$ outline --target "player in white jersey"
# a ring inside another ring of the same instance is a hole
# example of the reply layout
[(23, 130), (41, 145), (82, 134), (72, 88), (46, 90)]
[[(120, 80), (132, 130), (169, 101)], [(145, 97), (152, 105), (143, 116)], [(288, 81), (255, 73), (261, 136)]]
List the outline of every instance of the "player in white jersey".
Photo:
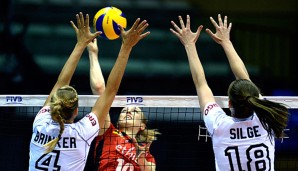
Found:
[(247, 171), (254, 170), (274, 170), (274, 143), (275, 145), (274, 139), (270, 138), (267, 131), (264, 128), (257, 115), (255, 113), (247, 118), (239, 118), (227, 116), (226, 113), (215, 103), (213, 102), (206, 105), (204, 111), (205, 119), (204, 117), (205, 124), (208, 130), (212, 137), (213, 148), (215, 153), (216, 165), (216, 170), (237, 170), (241, 171), (243, 170)]
[(70, 170), (77, 171), (83, 170), (85, 166), (91, 142), (99, 132), (99, 128), (103, 126), (106, 117), (117, 92), (126, 67), (131, 50), (140, 40), (151, 33), (143, 31), (149, 26), (146, 20), (141, 21), (138, 17), (130, 30), (126, 31), (119, 25), (121, 31), (122, 43), (117, 59), (108, 79), (106, 89), (96, 101), (90, 113), (74, 124), (74, 120), (78, 114), (78, 96), (76, 91), (73, 87), (69, 86), (72, 77), (83, 52), (87, 45), (95, 39), (101, 32), (91, 33), (90, 30), (88, 13), (85, 18), (82, 13), (76, 15), (77, 26), (71, 21), (72, 26), (76, 32), (77, 42), (72, 53), (65, 64), (50, 94), (46, 100), (43, 107), (38, 113), (33, 124), (33, 131), (30, 146), (30, 151), (29, 170), (70, 171)]
[(205, 30), (212, 38), (216, 42), (222, 46), (227, 56), (231, 68), (236, 78), (230, 85), (228, 90), (229, 102), (229, 106), (231, 110), (231, 116), (228, 116), (216, 102), (212, 92), (207, 83), (202, 65), (199, 58), (195, 45), (203, 26), (199, 26), (195, 33), (190, 30), (190, 18), (187, 14), (186, 26), (181, 16), (178, 16), (181, 28), (176, 25), (173, 21), (171, 22), (175, 29), (170, 29), (172, 33), (178, 37), (184, 46), (186, 51), (193, 79), (196, 89), (202, 114), (203, 114), (206, 127), (212, 138), (213, 148), (215, 156), (216, 171), (245, 171), (260, 170), (265, 171), (274, 170), (274, 137), (283, 138), (283, 131), (287, 124), (289, 112), (283, 104), (273, 102), (261, 98), (259, 89), (251, 81), (247, 71), (243, 62), (235, 50), (230, 40), (229, 36), (231, 28), (231, 22), (228, 26), (226, 15), (223, 22), (220, 15), (218, 15), (218, 25), (211, 16), (210, 18), (212, 23), (216, 29), (216, 34), (209, 29)]

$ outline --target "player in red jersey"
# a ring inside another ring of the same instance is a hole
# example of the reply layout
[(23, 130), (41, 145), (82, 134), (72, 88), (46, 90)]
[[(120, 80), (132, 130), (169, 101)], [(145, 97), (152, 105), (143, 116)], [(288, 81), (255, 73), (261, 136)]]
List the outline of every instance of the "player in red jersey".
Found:
[[(96, 139), (96, 147), (94, 153), (96, 160), (96, 164), (98, 164), (98, 170), (104, 171), (109, 170), (147, 170), (145, 169), (155, 170), (155, 162), (154, 157), (149, 153), (150, 144), (156, 139), (155, 135), (160, 134), (155, 130), (147, 130), (146, 127), (147, 120), (145, 118), (143, 113), (139, 107), (127, 107), (123, 108), (119, 117), (118, 124), (119, 130), (111, 123), (109, 114), (106, 119), (105, 126), (101, 130), (98, 137)], [(90, 61), (90, 83), (93, 94), (100, 94), (104, 92), (105, 84), (97, 57), (98, 53), (97, 41), (96, 40), (88, 45), (88, 49)]]
[[(146, 129), (147, 120), (139, 107), (131, 106), (129, 107), (124, 107), (121, 111), (118, 121), (117, 128), (111, 123), (110, 116), (108, 115), (105, 121), (104, 127), (100, 130), (99, 135), (95, 140), (95, 147), (94, 156), (98, 171), (145, 171), (147, 170), (154, 171), (156, 167), (155, 159), (150, 153), (150, 146), (153, 140), (156, 140), (156, 135), (160, 133), (154, 129)], [(101, 95), (104, 91), (105, 87), (105, 83), (101, 69), (98, 60), (98, 50), (97, 41), (95, 40), (89, 44), (87, 48), (89, 53), (90, 65), (90, 83), (93, 94)]]

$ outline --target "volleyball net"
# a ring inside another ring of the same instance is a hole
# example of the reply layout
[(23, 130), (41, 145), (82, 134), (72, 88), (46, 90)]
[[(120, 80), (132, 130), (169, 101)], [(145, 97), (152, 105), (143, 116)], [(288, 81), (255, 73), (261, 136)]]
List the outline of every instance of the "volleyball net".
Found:
[[(133, 106), (137, 106), (141, 108), (149, 122), (147, 126), (153, 129), (158, 129), (162, 134), (158, 136), (158, 140), (151, 145), (150, 151), (154, 155), (157, 165), (157, 170), (169, 170), (173, 171), (178, 170), (200, 170), (211, 171), (215, 170), (215, 163), (211, 139), (206, 129), (203, 121), (203, 117), (200, 111), (198, 97), (196, 96), (136, 96), (116, 96), (111, 108), (110, 113), (112, 123), (116, 123), (122, 107)], [(27, 170), (29, 158), (29, 145), (32, 132), (32, 124), (35, 116), (45, 102), (47, 95), (0, 95), (0, 127), (1, 131), (0, 135), (1, 139), (0, 144), (1, 148), (0, 163), (0, 170)], [(267, 99), (286, 104), (291, 112), (289, 123), (285, 131), (288, 137), (282, 141), (276, 140), (276, 157), (275, 170), (290, 171), (298, 170), (298, 97), (288, 96), (263, 96)], [(79, 114), (76, 120), (80, 119), (90, 112), (98, 96), (94, 95), (79, 95)], [(215, 96), (216, 102), (228, 113), (228, 96)]]

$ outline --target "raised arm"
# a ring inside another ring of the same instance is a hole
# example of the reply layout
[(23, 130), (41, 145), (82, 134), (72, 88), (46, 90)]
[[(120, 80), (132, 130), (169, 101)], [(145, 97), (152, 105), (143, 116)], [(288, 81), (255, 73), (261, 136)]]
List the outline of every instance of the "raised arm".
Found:
[(97, 39), (95, 38), (94, 40), (89, 43), (87, 47), (89, 56), (90, 66), (90, 86), (93, 94), (96, 95), (100, 95), (104, 92), (105, 88), (105, 81), (102, 72), (99, 62), (98, 57), (98, 48)]
[(119, 26), (121, 30), (122, 44), (116, 61), (111, 71), (107, 81), (107, 85), (105, 90), (103, 94), (98, 98), (93, 108), (92, 107), (92, 111), (98, 118), (99, 123), (101, 128), (105, 127), (104, 126), (104, 123), (113, 101), (116, 95), (118, 90), (125, 70), (128, 60), (130, 54), (132, 49), (139, 41), (151, 33), (147, 31), (147, 32), (143, 33), (148, 26), (147, 20), (143, 20), (141, 23), (139, 17), (128, 31), (126, 31), (120, 26)]
[(68, 59), (64, 65), (56, 82), (49, 95), (44, 104), (44, 106), (49, 105), (52, 96), (55, 91), (59, 88), (65, 85), (69, 85), (69, 84), (74, 73), (78, 63), (84, 50), (90, 41), (91, 41), (100, 34), (100, 32), (92, 33), (90, 32), (89, 23), (89, 16), (87, 13), (85, 20), (82, 12), (78, 13), (80, 14), (76, 14), (77, 26), (71, 20), (70, 22), (72, 26), (75, 31), (77, 39), (77, 42), (71, 54)]
[(230, 40), (230, 32), (232, 27), (232, 23), (228, 24), (227, 20), (227, 16), (224, 17), (224, 21), (223, 22), (220, 14), (218, 14), (218, 24), (211, 16), (210, 19), (216, 30), (216, 33), (214, 33), (209, 29), (207, 27), (206, 31), (216, 43), (220, 44), (224, 50), (229, 62), (232, 71), (236, 79), (245, 79), (250, 80), (249, 75), (243, 62), (237, 53), (231, 41)]
[[(98, 58), (98, 48), (97, 39), (94, 39), (93, 41), (89, 43), (87, 47), (89, 55), (90, 67), (90, 86), (93, 94), (96, 95), (102, 95), (105, 89), (105, 82), (100, 65)], [(109, 127), (111, 122), (110, 121), (110, 116), (111, 115), (107, 114), (104, 125), (100, 131), (99, 130), (99, 135), (102, 135)]]
[(185, 25), (181, 16), (178, 17), (179, 19), (180, 24), (181, 28), (179, 28), (172, 20), (171, 22), (174, 27), (174, 29), (170, 29), (171, 32), (178, 37), (183, 45), (184, 45), (187, 55), (192, 76), (195, 86), (199, 100), (201, 111), (203, 111), (205, 106), (208, 102), (215, 102), (215, 100), (213, 96), (213, 94), (207, 83), (205, 76), (203, 67), (199, 58), (196, 47), (196, 42), (199, 37), (201, 31), (203, 27), (202, 25), (198, 27), (196, 32), (195, 33), (191, 31), (190, 26), (190, 17), (191, 16), (187, 15), (186, 25)]

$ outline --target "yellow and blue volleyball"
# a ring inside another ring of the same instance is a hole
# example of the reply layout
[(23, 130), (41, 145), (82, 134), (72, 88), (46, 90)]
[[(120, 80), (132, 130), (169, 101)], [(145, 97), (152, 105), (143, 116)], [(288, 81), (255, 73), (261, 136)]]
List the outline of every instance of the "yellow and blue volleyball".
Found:
[(93, 20), (93, 24), (96, 31), (101, 31), (102, 33), (103, 34), (99, 35), (105, 39), (112, 40), (116, 39), (120, 36), (121, 32), (118, 26), (119, 25), (123, 27), (124, 28), (126, 28), (127, 24), (127, 21), (124, 15), (121, 10), (115, 7), (107, 7), (100, 9), (95, 15)]

